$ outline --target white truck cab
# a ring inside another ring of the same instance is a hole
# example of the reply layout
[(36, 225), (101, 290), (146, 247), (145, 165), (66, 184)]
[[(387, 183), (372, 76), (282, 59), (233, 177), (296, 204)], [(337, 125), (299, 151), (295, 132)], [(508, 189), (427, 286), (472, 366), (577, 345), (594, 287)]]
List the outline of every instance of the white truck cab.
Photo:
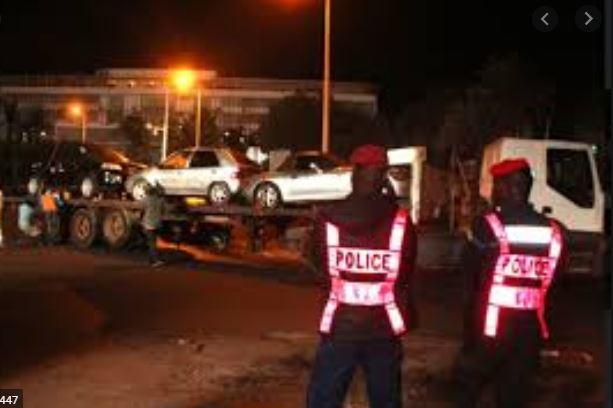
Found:
[(390, 180), (402, 205), (403, 203), (410, 210), (413, 223), (418, 224), (420, 221), (421, 186), (425, 162), (427, 158), (427, 152), (425, 147), (404, 147), (402, 148), (388, 149), (387, 154), (390, 167)]
[[(480, 195), (489, 201), (491, 197), (492, 185), (492, 178), (489, 172), (490, 166), (504, 159), (523, 157), (529, 162), (533, 173), (534, 181), (530, 199), (536, 210), (544, 213), (560, 221), (569, 231), (570, 246), (576, 248), (585, 248), (595, 250), (600, 247), (604, 237), (604, 224), (605, 198), (600, 181), (593, 146), (584, 143), (556, 140), (537, 140), (513, 138), (500, 138), (484, 148), (480, 179)], [(594, 250), (587, 256), (594, 257)]]

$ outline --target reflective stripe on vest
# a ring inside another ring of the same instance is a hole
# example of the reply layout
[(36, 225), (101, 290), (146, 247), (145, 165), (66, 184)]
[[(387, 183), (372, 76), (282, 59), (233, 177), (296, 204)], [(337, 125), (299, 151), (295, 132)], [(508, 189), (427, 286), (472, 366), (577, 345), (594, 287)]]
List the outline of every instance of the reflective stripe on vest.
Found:
[[(493, 275), (493, 282), (489, 291), (484, 330), (484, 334), (489, 337), (496, 337), (498, 327), (500, 307), (517, 310), (532, 310), (537, 313), (543, 338), (548, 338), (549, 334), (545, 318), (546, 295), (554, 275), (561, 254), (562, 244), (561, 230), (556, 223), (551, 222), (550, 227), (532, 226), (504, 226), (496, 214), (492, 213), (485, 217), (499, 243), (499, 253)], [(509, 244), (549, 244), (549, 251), (548, 256), (539, 256), (511, 253)], [(530, 287), (510, 285), (505, 284), (505, 277), (519, 278), (540, 281), (540, 287)]]
[[(391, 327), (395, 334), (402, 334), (405, 330), (405, 323), (395, 300), (394, 288), (399, 272), (402, 246), (407, 222), (407, 212), (400, 208), (395, 217), (390, 234), (388, 250), (374, 250), (362, 248), (340, 247), (340, 229), (332, 223), (326, 223), (326, 235), (328, 258), (328, 270), (331, 280), (330, 294), (320, 322), (320, 332), (329, 333), (331, 329), (334, 316), (339, 304), (344, 304), (356, 306), (384, 306)], [(340, 271), (358, 274), (381, 274), (385, 279), (380, 282), (357, 282), (344, 279), (340, 276)]]

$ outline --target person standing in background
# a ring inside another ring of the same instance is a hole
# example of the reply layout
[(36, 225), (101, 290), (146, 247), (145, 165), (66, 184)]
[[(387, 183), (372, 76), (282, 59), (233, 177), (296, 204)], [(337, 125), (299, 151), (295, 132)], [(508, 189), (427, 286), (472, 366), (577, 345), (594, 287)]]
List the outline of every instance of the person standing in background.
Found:
[(164, 264), (159, 255), (157, 248), (157, 238), (162, 222), (162, 217), (164, 209), (164, 201), (162, 188), (158, 183), (154, 186), (149, 184), (146, 188), (146, 195), (142, 202), (144, 206), (144, 211), (141, 223), (146, 240), (148, 251), (148, 257), (149, 265), (154, 268), (160, 267)]

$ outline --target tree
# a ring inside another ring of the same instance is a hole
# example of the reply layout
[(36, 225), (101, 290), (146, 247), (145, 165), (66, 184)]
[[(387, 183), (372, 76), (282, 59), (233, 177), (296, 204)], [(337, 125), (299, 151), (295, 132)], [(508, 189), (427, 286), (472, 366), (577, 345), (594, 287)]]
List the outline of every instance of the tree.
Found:
[(5, 109), (4, 102), (1, 98), (0, 101), (0, 141), (8, 141), (8, 127), (9, 125), (8, 120)]
[(320, 148), (321, 130), (320, 124), (321, 112), (321, 108), (317, 100), (306, 96), (302, 94), (296, 94), (283, 99), (272, 106), (268, 115), (264, 121), (261, 128), (263, 147), (267, 150), (280, 149), (303, 150), (317, 150)]
[[(321, 106), (319, 100), (302, 94), (298, 93), (285, 98), (273, 105), (261, 128), (261, 141), (264, 148), (268, 150), (275, 149), (289, 149), (294, 151), (307, 150), (321, 150)], [(391, 133), (386, 121), (381, 118), (373, 118), (361, 112), (349, 109), (338, 103), (333, 103), (331, 111), (331, 151), (339, 155), (345, 157), (358, 145), (366, 143), (391, 144)]]
[(121, 123), (120, 129), (125, 138), (129, 141), (128, 151), (128, 155), (132, 158), (138, 161), (146, 162), (150, 162), (151, 146), (151, 141), (152, 135), (146, 126), (145, 120), (141, 114), (137, 113), (132, 113), (125, 117)]
[(355, 148), (364, 144), (378, 144), (389, 147), (393, 144), (393, 139), (389, 124), (383, 117), (371, 117), (357, 111), (350, 110), (339, 104), (333, 104), (331, 118), (331, 141), (332, 151), (336, 154), (342, 157), (348, 157)]
[(34, 142), (40, 140), (42, 136), (51, 132), (52, 126), (43, 108), (38, 106), (32, 106), (34, 107), (20, 108), (17, 115), (17, 131), (23, 141)]
[[(169, 152), (190, 147), (195, 146), (195, 115), (191, 114), (187, 115), (183, 114), (174, 114), (170, 116), (169, 129)], [(202, 128), (201, 135), (202, 146), (221, 146), (221, 135), (216, 123), (216, 112), (206, 109), (202, 109), (201, 124)]]
[(244, 128), (234, 128), (232, 129), (228, 129), (223, 132), (221, 138), (221, 144), (226, 147), (245, 153), (250, 146), (256, 146), (260, 145), (257, 134), (251, 133), (246, 132)]
[(550, 127), (555, 110), (555, 87), (551, 82), (538, 75), (533, 67), (522, 62), (517, 54), (500, 57), (491, 57), (477, 74), (478, 80), (463, 89), (447, 89), (433, 92), (422, 101), (411, 105), (398, 121), (397, 133), (407, 141), (422, 143), (434, 150), (454, 150), (464, 156), (478, 157), (483, 146), (501, 135), (512, 135), (516, 137), (544, 137)]

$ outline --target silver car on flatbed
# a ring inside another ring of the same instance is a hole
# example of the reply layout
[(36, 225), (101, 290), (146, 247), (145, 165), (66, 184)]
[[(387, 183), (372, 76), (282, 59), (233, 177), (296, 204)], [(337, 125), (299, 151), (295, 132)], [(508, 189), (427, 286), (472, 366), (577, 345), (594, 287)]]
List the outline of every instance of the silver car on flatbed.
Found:
[(259, 172), (259, 167), (248, 159), (241, 153), (227, 148), (218, 148), (200, 147), (180, 150), (172, 154), (165, 160), (157, 166), (150, 167), (130, 177), (126, 183), (126, 189), (135, 200), (140, 200), (145, 196), (146, 186), (158, 184), (163, 188), (165, 195), (172, 196), (198, 196), (205, 197), (213, 204), (222, 204), (228, 202), (232, 196), (240, 191), (242, 183), (248, 178)]
[[(244, 193), (248, 200), (257, 207), (271, 209), (290, 203), (295, 204), (342, 200), (351, 192), (351, 177), (352, 167), (333, 155), (314, 151), (306, 151), (293, 154), (276, 170), (259, 174), (247, 181)], [(405, 170), (395, 166), (390, 169), (388, 178), (390, 182), (390, 188), (397, 197), (404, 196), (411, 176)]]

